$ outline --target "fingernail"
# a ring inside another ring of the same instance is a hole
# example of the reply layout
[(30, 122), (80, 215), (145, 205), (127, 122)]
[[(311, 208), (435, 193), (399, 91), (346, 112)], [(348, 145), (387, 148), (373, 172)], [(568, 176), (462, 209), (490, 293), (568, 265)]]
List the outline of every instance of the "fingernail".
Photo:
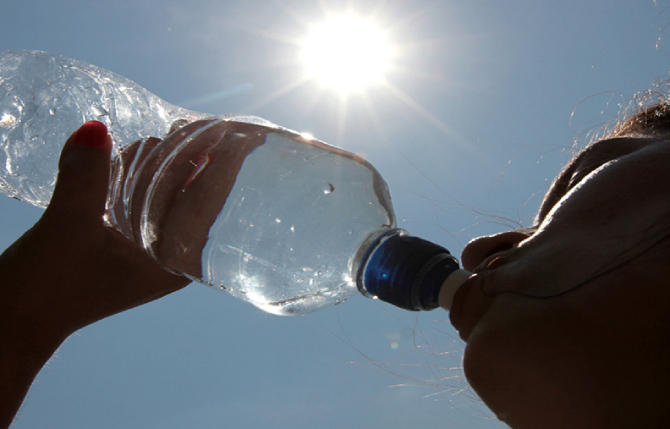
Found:
[(105, 124), (98, 121), (89, 121), (80, 127), (75, 133), (73, 137), (73, 143), (78, 145), (91, 147), (92, 148), (101, 148), (106, 144), (108, 132)]

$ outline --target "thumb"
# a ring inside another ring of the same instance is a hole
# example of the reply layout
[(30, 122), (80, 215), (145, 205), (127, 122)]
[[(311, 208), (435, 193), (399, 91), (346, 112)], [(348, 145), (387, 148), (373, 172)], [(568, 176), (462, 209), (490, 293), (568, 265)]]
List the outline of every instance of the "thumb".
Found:
[(81, 126), (66, 142), (60, 156), (58, 177), (52, 198), (47, 209), (52, 215), (57, 213), (65, 215), (71, 219), (84, 220), (101, 219), (104, 212), (109, 183), (112, 142), (111, 138), (108, 134), (106, 125), (97, 121), (90, 121)]

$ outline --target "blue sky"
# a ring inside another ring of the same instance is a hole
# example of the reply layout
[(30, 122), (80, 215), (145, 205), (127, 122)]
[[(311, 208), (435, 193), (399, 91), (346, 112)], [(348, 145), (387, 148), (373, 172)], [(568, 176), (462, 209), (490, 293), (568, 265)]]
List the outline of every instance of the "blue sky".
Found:
[[(670, 65), (670, 42), (663, 28), (670, 22), (669, 1), (557, 0), (542, 2), (527, 0), (357, 1), (353, 7), (346, 2), (291, 0), (188, 1), (118, 0), (111, 2), (1, 0), (0, 49), (39, 49), (85, 61), (124, 75), (172, 103), (207, 113), (251, 113), (366, 156), (388, 180), (400, 226), (458, 253), (473, 236), (501, 231), (516, 223), (528, 225), (548, 185), (568, 158), (575, 141), (586, 142), (588, 132), (611, 120), (635, 93), (646, 90), (654, 80), (666, 78)], [(355, 428), (457, 427), (478, 429), (501, 427), (473, 396), (459, 370), (462, 346), (442, 310), (421, 314), (408, 313), (361, 297), (305, 317), (285, 318), (270, 315), (221, 293), (196, 284), (159, 301), (111, 318), (83, 330), (68, 339), (38, 377), (14, 426), (20, 428)], [(367, 98), (351, 95), (344, 104), (339, 95), (322, 90), (314, 83), (295, 84), (302, 72), (293, 41), (307, 34), (306, 23), (317, 23), (328, 14), (349, 9), (367, 17), (372, 14), (401, 50), (387, 79), (394, 86), (369, 88)], [(40, 210), (7, 198), (0, 198), (0, 246), (6, 247), (39, 218)]]

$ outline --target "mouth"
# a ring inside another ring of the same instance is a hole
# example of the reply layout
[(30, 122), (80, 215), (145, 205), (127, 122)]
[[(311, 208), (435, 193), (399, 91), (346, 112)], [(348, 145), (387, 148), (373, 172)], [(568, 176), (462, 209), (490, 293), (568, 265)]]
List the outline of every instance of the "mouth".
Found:
[(467, 342), (470, 335), (475, 326), (487, 311), (494, 296), (483, 292), (481, 280), (483, 276), (475, 273), (466, 280), (455, 294), (449, 315), (451, 323), (458, 332), (462, 340)]
[(450, 322), (462, 337), (463, 316), (463, 311), (469, 294), (470, 294), (473, 284), (478, 278), (477, 274), (473, 274), (461, 285), (455, 294), (453, 300), (449, 313)]

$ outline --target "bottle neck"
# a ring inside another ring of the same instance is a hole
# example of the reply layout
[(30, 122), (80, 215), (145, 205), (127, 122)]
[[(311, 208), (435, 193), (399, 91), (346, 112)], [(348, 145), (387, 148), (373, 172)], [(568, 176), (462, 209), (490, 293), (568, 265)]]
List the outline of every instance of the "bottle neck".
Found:
[(423, 239), (413, 236), (401, 229), (391, 229), (379, 235), (367, 248), (358, 267), (356, 280), (360, 292), (369, 297), (375, 297), (404, 309), (415, 311), (436, 309), (439, 305), (439, 297), (442, 286), (450, 275), (459, 269), (459, 262), (447, 249)]

